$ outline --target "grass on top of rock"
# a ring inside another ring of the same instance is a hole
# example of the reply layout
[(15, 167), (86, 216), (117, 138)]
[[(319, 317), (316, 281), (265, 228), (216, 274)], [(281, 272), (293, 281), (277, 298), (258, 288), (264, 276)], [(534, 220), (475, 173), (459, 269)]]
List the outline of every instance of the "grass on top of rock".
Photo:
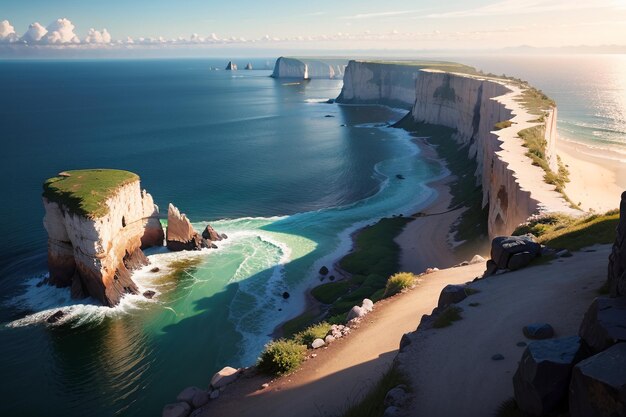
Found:
[(387, 281), (384, 294), (384, 297), (388, 297), (398, 293), (407, 288), (410, 288), (415, 282), (415, 275), (409, 272), (400, 272), (391, 276)]
[(615, 239), (615, 231), (619, 221), (619, 211), (615, 209), (602, 214), (592, 214), (585, 216), (575, 217), (560, 213), (553, 213), (535, 217), (530, 221), (519, 226), (512, 234), (520, 235), (531, 233), (537, 237), (539, 243), (554, 248), (574, 251), (597, 244), (611, 244)]
[(257, 367), (261, 372), (272, 375), (283, 375), (288, 374), (294, 371), (300, 366), (304, 359), (305, 353), (307, 349), (305, 345), (300, 344), (293, 340), (279, 339), (268, 343), (258, 360)]
[(85, 216), (93, 219), (105, 216), (108, 212), (108, 208), (105, 203), (120, 187), (135, 181), (139, 180), (139, 176), (129, 171), (109, 169), (89, 169), (85, 170), (75, 170), (62, 172), (58, 176), (50, 178), (43, 183), (43, 196), (49, 200), (65, 206), (73, 213)]
[(343, 412), (342, 417), (382, 417), (385, 411), (384, 400), (386, 395), (391, 389), (401, 385), (408, 385), (408, 378), (393, 365), (371, 389), (359, 403), (351, 405), (347, 410)]

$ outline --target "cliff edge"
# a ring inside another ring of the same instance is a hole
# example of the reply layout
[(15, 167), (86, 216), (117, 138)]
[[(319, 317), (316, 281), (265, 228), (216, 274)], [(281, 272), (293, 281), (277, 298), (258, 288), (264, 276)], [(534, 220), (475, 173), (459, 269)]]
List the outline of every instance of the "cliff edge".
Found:
[(284, 78), (307, 79), (319, 78), (320, 79), (342, 79), (348, 61), (343, 59), (327, 59), (303, 58), (279, 57), (276, 61), (272, 75), (273, 78)]
[(140, 179), (135, 173), (119, 170), (95, 169), (63, 172), (44, 182), (43, 202), (45, 210), (44, 225), (48, 233), (48, 249), (49, 283), (61, 287), (70, 287), (73, 298), (93, 297), (104, 305), (111, 306), (117, 305), (123, 295), (129, 293), (136, 294), (139, 290), (131, 278), (130, 271), (149, 263), (141, 248), (163, 245), (164, 233), (158, 217), (159, 211), (150, 194), (140, 188)]

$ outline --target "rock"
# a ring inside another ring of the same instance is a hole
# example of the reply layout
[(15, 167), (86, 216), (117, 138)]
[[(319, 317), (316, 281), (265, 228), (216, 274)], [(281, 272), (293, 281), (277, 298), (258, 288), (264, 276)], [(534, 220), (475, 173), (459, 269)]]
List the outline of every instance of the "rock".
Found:
[(626, 343), (619, 343), (600, 353), (582, 361), (575, 366), (571, 378), (569, 402), (570, 417), (585, 417), (589, 416), (600, 417), (626, 416)]
[(555, 256), (559, 258), (564, 258), (571, 257), (573, 256), (571, 252), (569, 250), (565, 249), (555, 253)]
[(181, 214), (179, 210), (175, 206), (170, 203), (168, 207), (168, 224), (166, 232), (166, 240), (168, 249), (172, 251), (197, 250), (209, 247), (209, 243), (196, 232), (191, 223), (185, 214)]
[(236, 64), (231, 61), (229, 61), (225, 69), (228, 70), (236, 71), (238, 69)]
[(49, 316), (46, 320), (46, 322), (52, 324), (56, 323), (65, 316), (65, 312), (61, 310), (58, 310), (53, 314)]
[(209, 402), (210, 398), (210, 395), (208, 391), (204, 390), (199, 390), (201, 391), (196, 392), (192, 398), (191, 405), (194, 408), (199, 408), (205, 405)]
[(202, 237), (205, 239), (212, 241), (220, 241), (223, 239), (221, 235), (217, 232), (209, 225), (207, 225), (202, 233)]
[(626, 298), (622, 297), (618, 298), (599, 297), (594, 300), (585, 314), (579, 330), (579, 335), (590, 349), (592, 353), (597, 353), (602, 351), (619, 342), (626, 342)]
[(402, 337), (401, 338), (399, 348), (399, 352), (403, 352), (405, 348), (411, 344), (412, 342), (411, 337), (410, 339), (409, 333), (404, 333)]
[(290, 293), (286, 291), (282, 293), (283, 300), (284, 299), (286, 299), (290, 298)]
[(245, 66), (245, 70), (252, 70), (253, 68), (252, 69), (252, 65), (250, 62)]
[(384, 404), (385, 408), (392, 406), (396, 407), (401, 408), (407, 404), (409, 397), (405, 389), (400, 386), (396, 386), (387, 392), (385, 396), (383, 404)]
[(265, 383), (261, 385), (261, 389), (265, 389), (269, 387), (269, 383)]
[(491, 259), (495, 262), (498, 269), (508, 269), (515, 270), (526, 266), (536, 257), (540, 255), (541, 251), (541, 245), (533, 241), (532, 237), (526, 236), (501, 236), (493, 239), (491, 249)]
[(523, 327), (523, 333), (526, 338), (538, 340), (552, 338), (554, 335), (554, 330), (550, 324), (546, 323), (533, 323)]
[(329, 272), (328, 268), (326, 266), (322, 266), (319, 271), (320, 276), (321, 275), (325, 275), (324, 276), (328, 274)]
[(485, 258), (479, 255), (474, 255), (474, 256), (469, 262), (469, 264), (475, 264), (482, 263), (486, 262)]
[(405, 178), (404, 176), (400, 174), (396, 174), (396, 178), (402, 180), (406, 179)]
[(329, 99), (324, 103), (329, 104), (333, 104), (335, 103), (335, 99), (331, 98)]
[(626, 191), (621, 195), (620, 212), (620, 219), (617, 228), (616, 238), (609, 257), (608, 276), (608, 284), (610, 295), (614, 297), (621, 296), (626, 296)]
[(459, 285), (448, 285), (443, 288), (440, 294), (438, 302), (438, 308), (442, 309), (452, 304), (455, 304), (463, 300), (467, 297), (465, 286)]
[(205, 392), (199, 388), (194, 386), (191, 386), (186, 388), (178, 394), (176, 400), (180, 402), (185, 402), (189, 404), (190, 405), (192, 405), (192, 401), (196, 393), (203, 392)]
[(228, 239), (228, 238), (227, 234), (223, 233), (220, 235), (222, 238), (223, 239)]
[(213, 376), (211, 379), (210, 386), (217, 390), (218, 389), (223, 387), (233, 382), (238, 378), (239, 374), (239, 370), (228, 366), (225, 367), (215, 374)]
[(492, 360), (497, 361), (504, 360), (504, 356), (501, 354), (494, 354), (491, 358)]
[(216, 399), (219, 397), (220, 393), (219, 389), (212, 390), (209, 396), (211, 400), (215, 400)]
[(401, 411), (398, 407), (394, 406), (390, 406), (386, 408), (384, 412), (383, 417), (395, 417), (399, 416)]
[(425, 274), (429, 274), (439, 271), (439, 269), (435, 267), (433, 268), (427, 268), (424, 272)]
[(347, 317), (347, 321), (351, 321), (353, 319), (362, 317), (366, 315), (368, 313), (364, 309), (358, 306), (355, 306), (348, 312)]
[(337, 339), (332, 335), (328, 335), (324, 338), (324, 342), (327, 344), (329, 344), (335, 341)]
[(491, 259), (487, 261), (486, 265), (486, 269), (483, 275), (485, 277), (490, 276), (495, 274), (498, 270), (497, 264), (492, 260)]
[(531, 342), (524, 351), (513, 380), (515, 399), (520, 409), (525, 412), (532, 415), (545, 415), (556, 409), (566, 398), (569, 382), (573, 367), (582, 357), (583, 352), (581, 340), (577, 335), (569, 337)]
[(147, 290), (143, 292), (143, 296), (148, 299), (152, 299), (156, 293), (155, 291), (151, 290)]
[(518, 347), (526, 347), (527, 345), (527, 343), (523, 341), (519, 341), (521, 342), (517, 342), (516, 345)]
[(313, 349), (317, 349), (324, 346), (326, 344), (324, 340), (320, 338), (316, 338), (312, 343), (311, 346)]
[(328, 114), (323, 117), (328, 118), (333, 118), (336, 116), (332, 115), (330, 115)]
[(330, 275), (329, 278), (330, 281), (334, 281), (335, 280), (335, 276), (334, 275)]
[(187, 417), (191, 411), (191, 408), (189, 404), (185, 402), (181, 402), (177, 403), (169, 404), (165, 406), (162, 412), (162, 417)]
[(158, 267), (154, 267), (150, 269), (150, 272), (155, 273), (156, 273), (160, 271), (160, 268)]
[(372, 300), (365, 298), (367, 299), (363, 299), (361, 307), (363, 309), (367, 312), (371, 312), (373, 309), (374, 304)]

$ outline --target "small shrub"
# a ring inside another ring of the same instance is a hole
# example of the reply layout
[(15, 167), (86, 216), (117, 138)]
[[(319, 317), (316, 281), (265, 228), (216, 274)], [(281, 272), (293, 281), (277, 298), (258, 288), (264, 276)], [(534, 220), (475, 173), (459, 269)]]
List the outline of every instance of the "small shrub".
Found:
[(330, 329), (331, 326), (332, 325), (325, 321), (320, 323), (313, 325), (302, 331), (294, 335), (293, 340), (297, 343), (303, 345), (309, 346), (315, 339), (319, 338), (324, 339)]
[(282, 375), (290, 373), (297, 369), (303, 361), (306, 350), (306, 346), (299, 344), (292, 340), (278, 339), (267, 344), (258, 361), (257, 366), (260, 371), (272, 375)]
[(513, 123), (509, 120), (504, 120), (506, 121), (502, 121), (495, 124), (494, 127), (495, 130), (499, 130), (510, 127), (512, 124)]
[(398, 293), (404, 289), (408, 288), (412, 286), (415, 280), (415, 276), (412, 273), (404, 272), (393, 274), (388, 280), (385, 288), (384, 297), (388, 297)]
[(450, 326), (454, 321), (458, 321), (462, 318), (460, 314), (461, 310), (462, 309), (456, 306), (452, 305), (446, 308), (436, 319), (433, 324), (433, 328), (442, 328)]
[(311, 293), (313, 297), (322, 303), (327, 304), (331, 304), (337, 300), (340, 297), (348, 292), (349, 288), (349, 283), (345, 281), (339, 281), (320, 285), (312, 289)]
[(344, 314), (337, 314), (332, 316), (327, 319), (327, 322), (331, 325), (345, 325), (345, 324), (347, 320), (347, 313), (342, 313)]

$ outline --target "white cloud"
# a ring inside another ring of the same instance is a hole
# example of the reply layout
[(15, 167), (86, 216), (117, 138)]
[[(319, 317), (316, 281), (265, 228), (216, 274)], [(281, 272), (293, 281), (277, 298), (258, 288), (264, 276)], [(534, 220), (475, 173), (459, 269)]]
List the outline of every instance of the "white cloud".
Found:
[(60, 18), (50, 24), (47, 28), (48, 33), (45, 36), (41, 41), (45, 43), (54, 44), (80, 43), (80, 40), (74, 32), (75, 27), (69, 19), (65, 18)]
[(369, 13), (358, 14), (349, 16), (343, 16), (342, 19), (365, 19), (385, 17), (398, 16), (405, 15), (416, 14), (424, 11), (422, 10), (405, 10), (401, 11), (389, 11)]
[(7, 19), (0, 22), (0, 42), (13, 42), (18, 40), (17, 34), (15, 32), (14, 28)]
[(615, 7), (615, 1), (601, 0), (586, 2), (573, 2), (570, 0), (505, 0), (498, 2), (475, 8), (441, 13), (430, 14), (425, 17), (432, 18), (451, 18), (474, 17), (493, 16), (519, 14), (526, 14), (541, 13), (559, 11), (568, 11), (586, 9), (598, 9)]
[(28, 29), (20, 39), (24, 41), (29, 44), (39, 42), (48, 32), (39, 22), (35, 22), (30, 25)]
[(90, 27), (90, 29), (87, 36), (84, 41), (85, 43), (98, 44), (111, 44), (111, 36), (105, 27), (101, 32)]

